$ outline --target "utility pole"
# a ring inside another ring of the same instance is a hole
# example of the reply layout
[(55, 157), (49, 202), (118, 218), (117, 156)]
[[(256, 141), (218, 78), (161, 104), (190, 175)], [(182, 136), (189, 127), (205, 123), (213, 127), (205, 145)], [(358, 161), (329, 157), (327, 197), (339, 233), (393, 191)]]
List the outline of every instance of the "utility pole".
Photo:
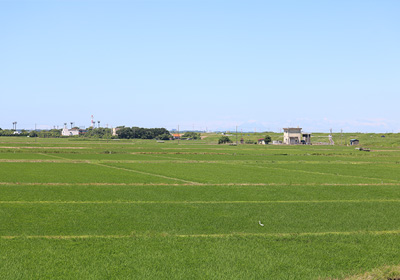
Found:
[(108, 143), (109, 134), (108, 131), (109, 133), (108, 124), (106, 124), (106, 125), (106, 142)]
[(238, 145), (238, 138), (237, 125), (236, 128), (236, 145)]
[(341, 145), (343, 145), (343, 129), (341, 129)]
[(180, 137), (179, 128), (179, 124), (178, 126), (178, 146), (179, 144)]

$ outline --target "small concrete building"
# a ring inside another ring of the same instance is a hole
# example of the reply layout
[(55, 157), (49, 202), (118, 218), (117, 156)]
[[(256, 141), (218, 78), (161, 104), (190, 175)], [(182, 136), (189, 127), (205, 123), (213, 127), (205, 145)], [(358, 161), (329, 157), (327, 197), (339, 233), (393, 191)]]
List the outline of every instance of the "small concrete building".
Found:
[(311, 134), (307, 133), (303, 133), (302, 135), (302, 139), (301, 143), (303, 144), (307, 144), (307, 145), (311, 144)]
[(181, 133), (174, 133), (173, 135), (172, 133), (173, 139), (178, 140), (176, 139), (181, 139), (181, 138), (183, 134)]
[(79, 129), (74, 128), (70, 129), (68, 129), (65, 125), (64, 128), (62, 130), (62, 136), (73, 136), (81, 134), (79, 133)]
[(302, 128), (283, 128), (284, 132), (284, 137), (283, 144), (291, 145), (304, 144), (311, 144), (311, 134), (307, 133), (302, 133)]
[(357, 139), (351, 139), (350, 141), (350, 145), (358, 145), (359, 144), (359, 140)]
[(288, 145), (292, 145), (301, 144), (302, 136), (302, 128), (283, 128), (284, 132), (284, 138), (283, 143)]
[(74, 128), (68, 129), (66, 124), (65, 123), (63, 130), (62, 128), (61, 135), (64, 136), (75, 136), (83, 134), (86, 132), (84, 129)]
[(117, 136), (117, 131), (121, 129), (122, 128), (118, 127), (116, 128), (112, 128), (112, 136)]

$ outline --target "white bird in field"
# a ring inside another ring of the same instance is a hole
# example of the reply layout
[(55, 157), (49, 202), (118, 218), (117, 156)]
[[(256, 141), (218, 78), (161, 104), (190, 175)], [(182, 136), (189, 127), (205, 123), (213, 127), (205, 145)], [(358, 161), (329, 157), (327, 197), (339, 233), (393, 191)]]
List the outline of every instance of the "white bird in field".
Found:
[(260, 222), (262, 221), (259, 221), (259, 225), (262, 226), (263, 226), (265, 225)]

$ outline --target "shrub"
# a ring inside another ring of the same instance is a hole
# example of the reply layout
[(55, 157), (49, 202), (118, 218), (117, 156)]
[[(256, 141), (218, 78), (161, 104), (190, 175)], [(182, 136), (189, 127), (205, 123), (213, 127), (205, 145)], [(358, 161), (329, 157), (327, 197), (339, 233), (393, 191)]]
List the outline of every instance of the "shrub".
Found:
[(221, 136), (218, 141), (218, 144), (232, 143), (232, 140), (227, 136)]

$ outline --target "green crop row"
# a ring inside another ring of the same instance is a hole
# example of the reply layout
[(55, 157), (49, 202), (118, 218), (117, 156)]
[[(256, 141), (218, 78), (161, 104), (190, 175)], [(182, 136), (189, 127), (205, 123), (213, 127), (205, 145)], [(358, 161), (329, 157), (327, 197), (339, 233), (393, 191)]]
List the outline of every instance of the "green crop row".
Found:
[[(152, 202), (112, 203), (101, 201), (89, 203), (42, 202), (34, 203), (0, 203), (0, 236), (40, 235), (116, 235), (143, 234), (147, 232), (158, 234), (212, 234), (257, 233), (263, 234), (280, 233), (303, 233), (373, 231), (400, 231), (400, 200), (397, 201), (366, 201), (350, 202), (346, 201), (326, 202), (288, 202), (284, 203), (258, 202), (235, 203), (173, 202)], [(264, 226), (259, 225), (260, 220)]]
[(181, 202), (202, 201), (207, 202), (232, 201), (236, 202), (279, 201), (338, 201), (348, 201), (400, 200), (400, 185), (305, 185), (270, 185), (266, 186), (248, 185), (243, 186), (239, 185), (232, 186), (226, 185), (135, 185), (56, 185), (19, 185), (0, 185), (0, 202), (15, 201), (29, 202), (52, 201), (74, 201), (78, 202), (83, 201), (127, 202), (144, 201), (164, 202), (173, 201)]
[(31, 239), (21, 238), (8, 240), (0, 239), (0, 279), (7, 279), (312, 279), (343, 278), (349, 275), (357, 274), (379, 267), (398, 264), (398, 245), (400, 241), (400, 235), (385, 235), (360, 234), (352, 235), (301, 236), (281, 237), (227, 237), (219, 238), (207, 237), (193, 238), (159, 237), (101, 238), (78, 239)]

